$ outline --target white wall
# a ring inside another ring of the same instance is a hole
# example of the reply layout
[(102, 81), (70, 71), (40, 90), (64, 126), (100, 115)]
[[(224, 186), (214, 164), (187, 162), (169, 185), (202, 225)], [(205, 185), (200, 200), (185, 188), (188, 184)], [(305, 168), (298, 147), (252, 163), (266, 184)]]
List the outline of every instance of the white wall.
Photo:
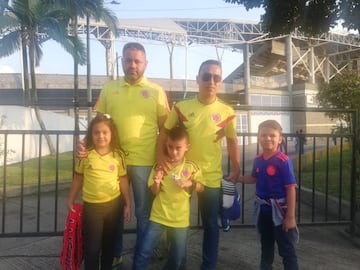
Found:
[[(40, 130), (40, 127), (36, 118), (34, 109), (26, 107), (14, 106), (0, 106), (0, 119), (2, 119), (2, 125), (0, 126), (0, 165), (3, 165), (4, 161), (2, 152), (4, 151), (5, 135), (1, 133), (2, 130)], [(7, 162), (9, 164), (21, 161), (22, 155), (23, 142), (24, 140), (24, 158), (25, 160), (39, 156), (39, 145), (40, 147), (39, 135), (26, 135), (23, 139), (22, 135), (11, 134), (7, 136), (7, 150), (10, 151), (8, 155)], [(68, 116), (46, 111), (41, 111), (41, 115), (47, 130), (65, 130), (74, 131), (74, 118)], [(73, 151), (73, 135), (61, 135), (59, 138), (59, 152)], [(41, 155), (48, 155), (50, 152), (44, 136), (43, 135), (41, 143), (42, 150)], [(56, 147), (56, 135), (51, 135), (54, 146)]]

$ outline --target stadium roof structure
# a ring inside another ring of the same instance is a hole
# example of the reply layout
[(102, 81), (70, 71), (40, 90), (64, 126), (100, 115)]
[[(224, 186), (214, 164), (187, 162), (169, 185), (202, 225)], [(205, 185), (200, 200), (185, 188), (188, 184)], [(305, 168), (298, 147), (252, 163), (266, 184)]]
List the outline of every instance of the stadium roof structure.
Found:
[[(244, 62), (223, 81), (230, 83), (251, 76), (272, 76), (287, 73), (289, 84), (294, 80), (315, 82), (320, 78), (327, 81), (346, 68), (350, 68), (360, 73), (360, 39), (359, 34), (339, 34), (331, 32), (314, 37), (308, 37), (296, 31), (289, 35), (270, 37), (268, 33), (264, 32), (260, 23), (237, 20), (219, 19), (166, 18), (148, 18), (144, 19), (119, 19), (116, 37), (111, 34), (107, 26), (102, 22), (90, 21), (89, 30), (106, 48), (109, 66), (114, 66), (115, 57), (115, 41), (129, 38), (152, 41), (162, 42), (168, 46), (182, 46), (186, 47), (193, 43), (226, 48), (233, 50), (243, 50)], [(86, 33), (86, 20), (79, 20), (78, 33)], [(115, 73), (108, 67), (110, 75)]]

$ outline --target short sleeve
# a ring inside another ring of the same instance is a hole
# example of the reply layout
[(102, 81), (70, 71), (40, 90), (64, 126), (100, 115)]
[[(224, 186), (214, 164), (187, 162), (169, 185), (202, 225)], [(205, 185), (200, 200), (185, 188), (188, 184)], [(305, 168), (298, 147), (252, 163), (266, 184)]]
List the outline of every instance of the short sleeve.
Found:
[(174, 105), (170, 112), (164, 124), (164, 127), (169, 130), (178, 124), (179, 120), (178, 119), (178, 115), (175, 109), (175, 107)]
[(76, 159), (76, 161), (75, 168), (74, 168), (76, 173), (83, 174), (84, 172), (84, 163), (86, 160), (86, 158), (82, 159)]

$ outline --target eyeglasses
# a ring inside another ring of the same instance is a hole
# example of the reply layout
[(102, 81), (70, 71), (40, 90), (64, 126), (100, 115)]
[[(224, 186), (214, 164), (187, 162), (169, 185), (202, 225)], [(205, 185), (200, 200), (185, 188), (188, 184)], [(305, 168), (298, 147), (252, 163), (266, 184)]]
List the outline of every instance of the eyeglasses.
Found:
[(212, 78), (214, 82), (217, 83), (221, 82), (222, 81), (222, 77), (220, 75), (216, 75), (215, 73), (215, 75), (208, 73), (204, 73), (201, 77), (201, 79), (205, 82), (209, 82)]

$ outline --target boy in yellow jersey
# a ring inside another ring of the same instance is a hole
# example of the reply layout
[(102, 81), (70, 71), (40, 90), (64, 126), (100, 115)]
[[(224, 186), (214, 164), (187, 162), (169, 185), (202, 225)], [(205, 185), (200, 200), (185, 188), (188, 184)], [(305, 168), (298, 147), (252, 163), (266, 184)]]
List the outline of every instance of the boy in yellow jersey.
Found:
[[(137, 220), (137, 234), (135, 251), (143, 238), (143, 234), (148, 223), (152, 200), (152, 196), (147, 187), (147, 181), (152, 167), (155, 162), (158, 131), (163, 125), (169, 111), (166, 94), (160, 86), (149, 81), (144, 75), (147, 64), (146, 53), (144, 48), (141, 44), (134, 42), (124, 44), (122, 55), (122, 66), (124, 73), (124, 77), (117, 80), (109, 81), (104, 85), (96, 104), (95, 108), (97, 112), (110, 114), (114, 120), (119, 134), (120, 144), (126, 155), (127, 173), (134, 193), (135, 213)], [(122, 240), (119, 238), (119, 243), (115, 250), (115, 257), (120, 257), (122, 246)], [(80, 143), (77, 148), (77, 157), (82, 158), (88, 154), (82, 150)]]
[(203, 242), (203, 261), (201, 265), (201, 269), (215, 269), (217, 261), (219, 237), (219, 229), (217, 224), (219, 209), (219, 204), (221, 193), (221, 180), (223, 175), (222, 168), (222, 146), (221, 142), (224, 137), (226, 138), (227, 148), (232, 165), (232, 172), (229, 174), (228, 179), (235, 182), (240, 172), (239, 151), (237, 142), (236, 123), (236, 116), (232, 108), (217, 98), (216, 94), (221, 87), (222, 75), (221, 63), (215, 60), (207, 60), (201, 64), (197, 78), (197, 82), (199, 87), (199, 93), (197, 97), (193, 99), (181, 101), (174, 105), (160, 133), (158, 144), (158, 164), (162, 166), (166, 172), (169, 170), (168, 159), (164, 154), (163, 148), (167, 136), (168, 130), (177, 125), (181, 125), (185, 127), (189, 135), (191, 147), (186, 155), (187, 159), (194, 161), (199, 167), (202, 173), (202, 182), (205, 186), (203, 192), (198, 194), (199, 204), (204, 229)]
[(166, 152), (170, 161), (169, 170), (166, 175), (160, 166), (155, 165), (150, 176), (148, 184), (155, 197), (152, 207), (149, 225), (144, 236), (144, 240), (138, 250), (135, 254), (133, 262), (133, 270), (143, 270), (147, 269), (148, 262), (153, 250), (161, 239), (161, 236), (165, 231), (168, 238), (169, 248), (166, 265), (161, 269), (173, 270), (182, 269), (186, 264), (186, 252), (187, 230), (189, 225), (190, 213), (190, 198), (192, 191), (201, 192), (204, 186), (196, 180), (201, 180), (199, 167), (184, 157), (189, 148), (189, 139), (186, 131), (183, 127), (177, 126), (169, 131), (166, 143)]

